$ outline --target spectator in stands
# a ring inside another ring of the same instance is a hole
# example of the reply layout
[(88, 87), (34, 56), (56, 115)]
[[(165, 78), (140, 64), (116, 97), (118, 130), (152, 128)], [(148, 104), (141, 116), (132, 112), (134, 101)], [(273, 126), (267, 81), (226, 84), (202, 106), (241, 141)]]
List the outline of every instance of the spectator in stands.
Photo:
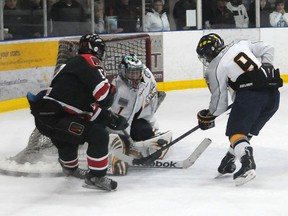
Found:
[(216, 6), (216, 1), (214, 0), (202, 0), (202, 18), (203, 28), (206, 29), (210, 29), (211, 27), (211, 23), (214, 23), (214, 13)]
[[(260, 27), (270, 27), (270, 24), (269, 15), (272, 11), (271, 3), (267, 0), (260, 0)], [(255, 15), (255, 1), (251, 3), (250, 8), (248, 12), (250, 25), (251, 27), (255, 27), (256, 20)]]
[(5, 34), (5, 38), (8, 39), (22, 39), (26, 37), (27, 33), (27, 29), (25, 28), (25, 24), (27, 24), (27, 21), (21, 12), (21, 11), (17, 3), (17, 0), (5, 0), (4, 8), (3, 10), (4, 14), (3, 19), (4, 17), (4, 28), (9, 32)]
[[(276, 1), (278, 0), (268, 0), (270, 3), (272, 8), (274, 8), (276, 5)], [(288, 8), (288, 1), (286, 0), (285, 1), (285, 8)]]
[(247, 11), (248, 13), (250, 9), (250, 5), (254, 2), (256, 1), (254, 0), (242, 0), (242, 2), (245, 7)]
[[(179, 1), (175, 3), (173, 10), (173, 16), (175, 20), (176, 25), (176, 29), (179, 30), (185, 30), (192, 29), (192, 28), (187, 26), (186, 23), (186, 10), (195, 10), (196, 8), (196, 4), (194, 0), (179, 0)], [(194, 29), (196, 29), (195, 27)]]
[(94, 12), (95, 19), (94, 21), (95, 29), (95, 33), (104, 33), (106, 32), (105, 28), (104, 15), (104, 9), (103, 4), (102, 4), (99, 2), (95, 2), (94, 9), (95, 14)]
[(26, 1), (22, 1), (21, 6), (21, 8), (26, 10), (27, 9), (40, 9), (44, 8), (42, 6), (42, 0), (24, 0)]
[(28, 1), (25, 6), (23, 3), (23, 9), (27, 10), (28, 13), (26, 14), (29, 14), (28, 22), (29, 22), (27, 27), (29, 30), (28, 35), (26, 35), (30, 38), (37, 38), (42, 37), (44, 32), (43, 15), (43, 11), (42, 0), (28, 0)]
[(136, 30), (136, 23), (138, 18), (140, 21), (141, 13), (140, 9), (136, 4), (135, 6), (135, 1), (125, 0), (116, 0), (114, 4), (115, 5), (109, 5), (108, 12), (107, 14), (110, 16), (117, 16), (117, 23), (118, 27), (117, 32), (135, 32)]
[(167, 16), (165, 11), (163, 11), (164, 4), (164, 0), (154, 0), (153, 4), (153, 8), (146, 14), (145, 19), (144, 31), (169, 31), (170, 29), (170, 24)]
[(7, 28), (2, 29), (4, 30), (4, 40), (8, 40), (13, 39), (13, 38), (12, 34), (9, 33), (9, 29)]
[(227, 1), (226, 7), (233, 13), (236, 27), (239, 28), (243, 28), (248, 27), (249, 23), (249, 19), (247, 11), (245, 7), (242, 3), (242, 0), (232, 0), (228, 2)]
[(10, 10), (19, 8), (18, 4), (16, 3), (18, 3), (17, 0), (5, 0), (4, 9), (10, 9)]
[(52, 19), (51, 18), (51, 11), (53, 4), (54, 4), (58, 1), (56, 0), (47, 0), (47, 12), (48, 20)]
[(275, 3), (275, 9), (272, 13), (271, 12), (269, 17), (270, 19), (270, 23), (272, 27), (287, 27), (288, 25), (288, 13), (285, 12), (285, 1), (283, 0), (277, 0)]
[(84, 9), (80, 3), (75, 0), (59, 0), (59, 1), (53, 4), (51, 10), (51, 16), (53, 27), (52, 31), (52, 35), (56, 36), (73, 35), (78, 35), (89, 31), (88, 24), (85, 13)]
[(233, 13), (227, 8), (225, 4), (227, 2), (224, 0), (217, 0), (216, 3), (216, 9), (214, 13), (214, 17), (212, 25), (212, 28), (235, 28), (235, 23)]

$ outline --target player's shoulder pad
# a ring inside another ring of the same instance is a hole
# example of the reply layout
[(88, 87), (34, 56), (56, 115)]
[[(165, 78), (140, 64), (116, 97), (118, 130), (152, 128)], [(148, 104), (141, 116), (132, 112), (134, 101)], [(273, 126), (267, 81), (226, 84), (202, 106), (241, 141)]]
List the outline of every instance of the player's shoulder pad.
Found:
[(81, 55), (86, 61), (90, 66), (94, 68), (94, 67), (98, 67), (100, 66), (101, 68), (101, 63), (99, 59), (95, 56), (91, 54), (81, 54)]

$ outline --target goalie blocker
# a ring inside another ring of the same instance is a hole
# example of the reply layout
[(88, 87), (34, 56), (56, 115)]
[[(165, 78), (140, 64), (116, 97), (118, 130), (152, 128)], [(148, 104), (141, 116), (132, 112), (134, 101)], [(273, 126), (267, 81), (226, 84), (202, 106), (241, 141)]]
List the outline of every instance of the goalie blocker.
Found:
[[(117, 152), (123, 153), (130, 156), (134, 158), (139, 158), (146, 157), (159, 149), (163, 146), (171, 142), (172, 138), (172, 131), (168, 131), (163, 133), (157, 134), (153, 137), (147, 140), (130, 143), (126, 137), (122, 135), (116, 134), (110, 134), (109, 149), (109, 163), (108, 170), (107, 174), (116, 175), (126, 175), (128, 171), (128, 163), (123, 161), (116, 157)], [(160, 156), (159, 159), (163, 159), (167, 153), (169, 149), (168, 147)]]

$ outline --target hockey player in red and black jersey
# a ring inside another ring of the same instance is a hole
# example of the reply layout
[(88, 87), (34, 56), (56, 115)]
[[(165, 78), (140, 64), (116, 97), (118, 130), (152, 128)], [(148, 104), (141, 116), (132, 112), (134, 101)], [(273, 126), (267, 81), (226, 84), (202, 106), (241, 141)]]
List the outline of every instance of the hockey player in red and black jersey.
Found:
[[(101, 64), (101, 61), (105, 51), (105, 42), (96, 34), (88, 34), (81, 37), (79, 44), (79, 51), (77, 56), (73, 57), (60, 67), (54, 76), (50, 86), (47, 91), (43, 91), (36, 95), (28, 94), (27, 96), (30, 104), (31, 112), (34, 116), (37, 129), (44, 135), (50, 138), (53, 144), (58, 148), (59, 160), (65, 174), (84, 179), (87, 187), (98, 188), (110, 191), (116, 189), (117, 183), (106, 176), (108, 164), (108, 151), (109, 135), (104, 127), (109, 127), (114, 130), (124, 130), (128, 125), (126, 119), (119, 115), (112, 113), (109, 109), (113, 101), (115, 89), (106, 79), (105, 72)], [(78, 146), (86, 142), (88, 143), (87, 156), (88, 170), (83, 170), (78, 167)]]
[(228, 107), (228, 95), (229, 89), (231, 94), (233, 102), (226, 129), (226, 134), (229, 138), (230, 146), (218, 169), (219, 175), (228, 173), (232, 173), (236, 170), (235, 159), (239, 159), (242, 165), (240, 169), (232, 175), (236, 185), (242, 185), (256, 177), (255, 171), (256, 167), (253, 155), (253, 149), (250, 144), (250, 140), (253, 135), (258, 135), (260, 131), (267, 122), (274, 114), (278, 110), (280, 97), (278, 88), (284, 85), (279, 73), (279, 69), (274, 69), (273, 64), (274, 52), (274, 48), (270, 45), (261, 41), (253, 42), (246, 40), (237, 41), (225, 46), (221, 37), (216, 34), (212, 33), (202, 37), (199, 42), (196, 51), (199, 58), (207, 68), (204, 75), (211, 94), (210, 104), (209, 109), (201, 110), (197, 115), (200, 128), (205, 130), (214, 127), (214, 118), (226, 111)]

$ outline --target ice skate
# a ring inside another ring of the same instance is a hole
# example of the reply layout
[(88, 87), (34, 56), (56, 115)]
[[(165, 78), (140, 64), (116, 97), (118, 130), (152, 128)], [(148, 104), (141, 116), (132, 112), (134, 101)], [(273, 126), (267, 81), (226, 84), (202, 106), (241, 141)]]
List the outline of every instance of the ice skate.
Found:
[(94, 176), (89, 173), (86, 176), (85, 181), (86, 185), (82, 186), (84, 187), (92, 189), (100, 189), (110, 191), (115, 190), (117, 187), (117, 182), (105, 176), (101, 177)]
[(245, 155), (241, 157), (241, 160), (242, 166), (239, 171), (237, 171), (233, 176), (234, 181), (235, 179), (235, 185), (238, 186), (242, 185), (248, 182), (256, 177), (256, 171), (255, 173), (256, 166), (253, 156), (253, 150), (251, 146), (249, 146), (245, 148)]
[(87, 170), (79, 168), (74, 169), (62, 167), (63, 172), (66, 176), (70, 176), (81, 179), (85, 179), (85, 176), (87, 172)]
[(80, 167), (71, 168), (65, 167), (59, 158), (58, 161), (60, 164), (62, 168), (63, 173), (67, 176), (70, 176), (81, 179), (85, 179), (85, 178), (87, 171), (87, 170), (79, 168)]
[(218, 168), (218, 174), (215, 178), (221, 177), (222, 176), (228, 173), (232, 173), (236, 170), (235, 159), (236, 159), (234, 155), (229, 152), (227, 152), (227, 153), (222, 160)]

